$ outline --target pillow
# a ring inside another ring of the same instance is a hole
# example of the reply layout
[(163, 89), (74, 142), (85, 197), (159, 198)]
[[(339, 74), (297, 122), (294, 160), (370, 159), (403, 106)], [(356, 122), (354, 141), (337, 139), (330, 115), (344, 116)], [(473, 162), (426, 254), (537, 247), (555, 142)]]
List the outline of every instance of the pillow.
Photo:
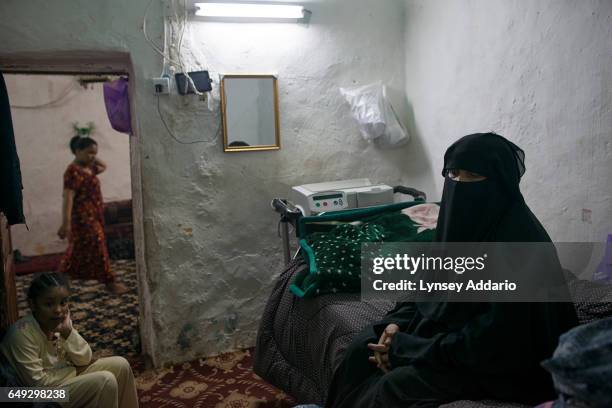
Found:
[(612, 316), (586, 324), (580, 325), (561, 335), (558, 346), (551, 358), (542, 362), (542, 366), (552, 374), (555, 387), (559, 394), (578, 403), (577, 406), (602, 407), (612, 407), (612, 401), (612, 359)]
[(435, 204), (420, 204), (409, 208), (417, 209), (407, 213), (403, 211), (392, 211), (363, 218), (361, 221), (344, 223), (337, 226), (328, 232), (313, 232), (305, 239), (300, 240), (300, 245), (302, 252), (309, 267), (296, 275), (290, 289), (297, 297), (311, 297), (329, 293), (342, 293), (359, 292), (361, 288), (361, 245), (365, 243), (380, 242), (432, 242), (436, 231), (432, 227), (433, 217), (437, 217), (439, 206)]

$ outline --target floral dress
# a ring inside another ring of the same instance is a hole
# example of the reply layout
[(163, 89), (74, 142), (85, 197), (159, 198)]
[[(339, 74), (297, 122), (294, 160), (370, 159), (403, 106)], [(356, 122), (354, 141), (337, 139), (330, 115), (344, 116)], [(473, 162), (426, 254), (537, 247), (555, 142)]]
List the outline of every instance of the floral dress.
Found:
[(68, 247), (60, 263), (59, 272), (65, 273), (76, 279), (95, 279), (104, 283), (109, 283), (115, 281), (115, 275), (111, 272), (108, 252), (105, 239), (103, 213), (103, 203), (99, 179), (97, 177), (97, 167), (93, 166), (87, 169), (72, 162), (64, 173), (64, 189), (69, 189), (74, 191), (71, 222), (71, 233)]

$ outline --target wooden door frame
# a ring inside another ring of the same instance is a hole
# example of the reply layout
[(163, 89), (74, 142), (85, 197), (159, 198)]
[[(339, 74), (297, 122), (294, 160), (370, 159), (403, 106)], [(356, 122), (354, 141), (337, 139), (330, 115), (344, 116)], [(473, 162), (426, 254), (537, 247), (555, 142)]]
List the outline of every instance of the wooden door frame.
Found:
[(0, 305), (3, 309), (0, 314), (0, 338), (3, 336), (6, 329), (17, 320), (18, 316), (14, 266), (10, 231), (10, 227), (4, 213), (0, 212), (0, 277), (2, 280), (0, 283), (5, 289), (4, 295), (0, 300)]
[(77, 75), (89, 74), (116, 75), (126, 75), (130, 78), (128, 87), (130, 103), (132, 128), (133, 133), (129, 140), (131, 179), (133, 221), (136, 268), (137, 272), (139, 307), (139, 324), (141, 351), (146, 360), (146, 366), (155, 366), (155, 334), (153, 327), (150, 290), (148, 282), (144, 228), (141, 159), (141, 151), (138, 121), (136, 119), (136, 95), (135, 78), (130, 54), (125, 52), (57, 51), (55, 52), (34, 52), (10, 54), (0, 54), (0, 72), (14, 74)]

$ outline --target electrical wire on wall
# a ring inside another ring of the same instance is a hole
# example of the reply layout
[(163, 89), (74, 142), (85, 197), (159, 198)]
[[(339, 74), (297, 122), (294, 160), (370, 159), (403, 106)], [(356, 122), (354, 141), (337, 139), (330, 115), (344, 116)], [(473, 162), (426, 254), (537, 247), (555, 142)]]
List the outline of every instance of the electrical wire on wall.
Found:
[(162, 75), (165, 74), (166, 62), (176, 66), (180, 68), (181, 64), (171, 58), (167, 55), (165, 50), (166, 46), (166, 39), (165, 18), (164, 21), (164, 40), (163, 49), (151, 39), (148, 35), (147, 30), (147, 26), (148, 14), (153, 0), (149, 0), (143, 18), (143, 24), (142, 26), (145, 39), (149, 44), (151, 48), (163, 57), (163, 64)]
[(72, 90), (76, 89), (75, 82), (71, 80), (66, 88), (62, 91), (58, 97), (50, 101), (41, 104), (35, 105), (25, 105), (11, 104), (9, 107), (19, 109), (38, 109), (57, 106), (58, 103), (63, 102), (66, 97), (70, 94)]
[[(182, 50), (183, 40), (188, 20), (188, 12), (186, 0), (178, 0), (179, 3), (175, 3), (175, 0), (170, 0), (170, 5), (178, 28), (171, 33), (179, 32), (175, 47), (173, 35), (170, 40), (172, 45), (168, 46), (168, 26), (172, 24), (164, 16), (163, 37), (163, 43), (161, 46), (151, 39), (147, 32), (147, 26), (148, 16), (153, 0), (149, 0), (143, 18), (143, 32), (145, 39), (152, 49), (161, 56), (163, 65), (160, 77), (170, 77), (168, 70), (168, 65), (171, 65), (179, 69), (185, 76), (197, 96), (201, 97), (205, 95), (197, 89), (193, 80), (186, 70), (182, 55)], [(156, 104), (158, 114), (165, 129), (172, 139), (179, 144), (188, 145), (199, 143), (212, 143), (216, 141), (222, 128), (222, 124), (221, 120), (212, 138), (192, 141), (183, 141), (176, 137), (168, 125), (161, 110), (160, 103), (160, 96), (156, 95), (157, 99)], [(182, 16), (179, 15), (176, 4), (180, 4), (182, 4)], [(170, 55), (170, 49), (176, 49), (176, 55)]]
[(222, 121), (220, 120), (219, 124), (211, 139), (207, 139), (191, 141), (183, 141), (177, 138), (171, 130), (165, 120), (161, 111), (160, 106), (160, 98), (157, 94), (157, 111), (161, 121), (169, 135), (179, 144), (188, 145), (200, 143), (214, 143), (218, 139), (220, 132), (222, 128)]
[[(202, 97), (204, 94), (197, 89), (193, 80), (185, 68), (181, 53), (182, 43), (188, 19), (188, 10), (186, 0), (182, 0), (182, 8), (183, 10), (182, 17), (180, 17), (172, 0), (171, 1), (174, 16), (180, 31), (178, 42), (176, 46), (177, 52), (176, 59), (171, 57), (166, 51), (167, 45), (166, 20), (164, 17), (164, 45), (161, 47), (148, 36), (147, 29), (147, 24), (148, 16), (153, 0), (149, 0), (143, 18), (143, 32), (145, 39), (153, 49), (163, 57), (163, 63), (162, 76), (167, 75), (166, 68), (166, 62), (180, 69), (193, 89), (193, 90), (198, 96)], [(171, 49), (175, 47), (168, 47)]]
[[(182, 45), (184, 36), (188, 21), (188, 15), (187, 0), (182, 1), (183, 10), (182, 21), (180, 25), (180, 33), (177, 48), (177, 53), (179, 61), (181, 64), (181, 68), (183, 73), (186, 77), (196, 95), (202, 97), (205, 95), (197, 89), (194, 82), (185, 67), (182, 54)], [(175, 10), (175, 18), (179, 21), (180, 19), (179, 15)]]

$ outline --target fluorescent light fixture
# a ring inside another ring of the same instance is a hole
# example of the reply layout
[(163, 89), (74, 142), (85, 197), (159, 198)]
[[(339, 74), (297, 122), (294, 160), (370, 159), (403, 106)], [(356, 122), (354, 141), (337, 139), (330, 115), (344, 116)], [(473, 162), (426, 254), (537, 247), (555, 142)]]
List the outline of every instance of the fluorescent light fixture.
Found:
[(297, 5), (258, 4), (250, 3), (194, 3), (197, 8), (195, 16), (212, 17), (249, 18), (287, 19), (299, 19), (304, 18), (304, 7)]

